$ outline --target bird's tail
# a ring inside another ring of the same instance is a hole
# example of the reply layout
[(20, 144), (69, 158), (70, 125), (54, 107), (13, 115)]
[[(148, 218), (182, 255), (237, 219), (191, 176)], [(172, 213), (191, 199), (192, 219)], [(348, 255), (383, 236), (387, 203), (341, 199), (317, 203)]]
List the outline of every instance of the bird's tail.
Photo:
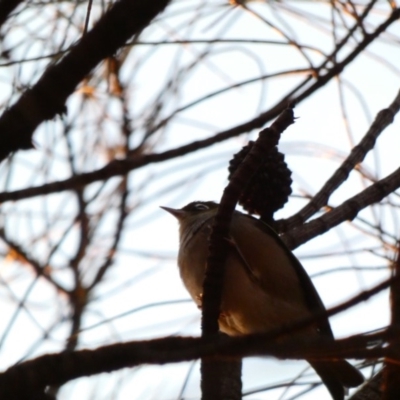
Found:
[(310, 362), (311, 365), (320, 377), (332, 396), (333, 400), (343, 400), (346, 390), (346, 388), (359, 386), (363, 383), (364, 379), (363, 375), (354, 367), (345, 360), (340, 360), (336, 361)]

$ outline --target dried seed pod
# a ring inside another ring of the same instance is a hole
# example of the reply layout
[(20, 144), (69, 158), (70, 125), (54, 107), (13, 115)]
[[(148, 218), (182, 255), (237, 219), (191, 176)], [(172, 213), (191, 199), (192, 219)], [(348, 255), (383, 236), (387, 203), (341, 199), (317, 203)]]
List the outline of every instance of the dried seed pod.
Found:
[[(255, 214), (259, 215), (263, 221), (273, 223), (273, 214), (278, 210), (283, 207), (292, 191), (291, 186), (292, 181), (291, 176), (291, 172), (284, 160), (284, 155), (275, 147), (270, 153), (266, 155), (264, 163), (250, 180), (242, 192), (238, 203), (247, 211), (251, 214)], [(233, 158), (230, 162), (228, 179), (230, 179), (233, 173), (244, 159), (255, 142), (251, 141), (242, 148)]]

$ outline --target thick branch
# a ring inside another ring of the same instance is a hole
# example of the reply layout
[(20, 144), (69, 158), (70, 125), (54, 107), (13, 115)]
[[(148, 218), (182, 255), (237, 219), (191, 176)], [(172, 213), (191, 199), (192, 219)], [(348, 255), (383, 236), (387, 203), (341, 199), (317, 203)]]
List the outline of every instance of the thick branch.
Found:
[(394, 282), (392, 278), (334, 308), (275, 329), (267, 333), (233, 338), (214, 335), (200, 338), (180, 338), (176, 337), (106, 346), (96, 350), (84, 350), (76, 352), (64, 352), (60, 354), (46, 355), (10, 368), (0, 376), (0, 398), (24, 400), (29, 399), (32, 391), (39, 391), (49, 385), (60, 385), (72, 379), (104, 372), (110, 372), (121, 368), (144, 364), (160, 364), (190, 360), (207, 357), (239, 357), (255, 355), (270, 355), (280, 358), (306, 359), (347, 358), (375, 358), (385, 356), (393, 356), (386, 346), (376, 347), (376, 342), (386, 343), (394, 335), (398, 335), (398, 331), (390, 330), (371, 335), (359, 335), (335, 342), (321, 337), (315, 340), (294, 340), (282, 341), (282, 335), (305, 327), (313, 323), (318, 319), (334, 315), (378, 293)]
[[(202, 336), (216, 335), (219, 329), (218, 325), (225, 263), (229, 248), (226, 238), (229, 237), (229, 232), (232, 215), (242, 190), (246, 183), (262, 164), (265, 154), (269, 153), (277, 144), (281, 134), (294, 120), (292, 108), (287, 108), (270, 127), (260, 132), (259, 137), (244, 160), (232, 176), (228, 185), (224, 190), (218, 211), (215, 218), (209, 240), (209, 252), (205, 277), (203, 287), (202, 310)], [(201, 383), (202, 391), (202, 399), (224, 399), (221, 389), (222, 385), (223, 369), (220, 365), (203, 359), (201, 365), (202, 379)]]
[(61, 61), (49, 67), (35, 85), (24, 93), (16, 103), (4, 112), (0, 119), (0, 162), (13, 151), (32, 148), (31, 138), (34, 131), (39, 124), (45, 120), (52, 119), (58, 114), (65, 112), (65, 103), (68, 97), (75, 89), (79, 83), (93, 68), (105, 58), (114, 54), (130, 38), (145, 28), (155, 16), (167, 6), (170, 0), (154, 0), (150, 2), (145, 0), (118, 0), (113, 6), (100, 20), (94, 28), (81, 39)]
[(85, 350), (55, 354), (48, 354), (12, 367), (0, 375), (0, 397), (8, 400), (19, 399), (17, 400), (29, 399), (32, 392), (43, 388), (49, 385), (60, 385), (75, 378), (106, 372), (114, 371), (122, 368), (145, 364), (161, 364), (192, 360), (204, 357), (237, 357), (257, 355), (268, 355), (283, 359), (330, 359), (339, 355), (344, 357), (358, 359), (382, 357), (391, 354), (386, 347), (372, 348), (371, 344), (380, 341), (385, 341), (390, 337), (387, 331), (378, 334), (353, 337), (337, 341), (333, 341), (321, 338), (312, 340), (304, 339), (271, 341), (265, 340), (264, 335), (254, 335), (232, 338), (227, 337), (223, 338), (194, 338), (172, 337), (145, 341), (122, 343), (106, 346), (93, 350)]

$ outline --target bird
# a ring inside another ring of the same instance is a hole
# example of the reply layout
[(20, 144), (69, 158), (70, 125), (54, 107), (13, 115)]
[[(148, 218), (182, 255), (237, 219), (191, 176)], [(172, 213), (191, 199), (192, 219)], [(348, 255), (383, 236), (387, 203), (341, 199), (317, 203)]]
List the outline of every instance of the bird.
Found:
[[(225, 268), (222, 292), (221, 309), (218, 322), (220, 331), (231, 336), (262, 333), (303, 317), (305, 318), (325, 310), (323, 303), (309, 276), (299, 261), (270, 226), (251, 216), (235, 210), (233, 214), (228, 238), (229, 250)], [(175, 217), (179, 223), (179, 241), (178, 266), (183, 283), (197, 306), (201, 309), (203, 285), (208, 253), (208, 239), (219, 204), (211, 201), (194, 201), (180, 209), (161, 207)], [(364, 378), (360, 371), (342, 358), (328, 361), (308, 361), (320, 377), (334, 400), (343, 400), (348, 388), (362, 385)], [(294, 335), (301, 337), (322, 337), (334, 339), (328, 318), (323, 318)]]

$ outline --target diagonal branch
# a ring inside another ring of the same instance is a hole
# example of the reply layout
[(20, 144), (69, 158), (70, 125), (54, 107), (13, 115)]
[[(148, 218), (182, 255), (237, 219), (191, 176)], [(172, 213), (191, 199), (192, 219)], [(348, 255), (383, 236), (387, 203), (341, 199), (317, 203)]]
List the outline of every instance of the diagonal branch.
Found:
[(399, 112), (400, 108), (400, 90), (395, 99), (389, 107), (380, 111), (368, 131), (358, 145), (354, 147), (348, 157), (327, 181), (319, 191), (312, 199), (309, 203), (294, 215), (286, 220), (281, 220), (276, 222), (278, 232), (285, 232), (297, 226), (301, 225), (309, 218), (323, 207), (326, 206), (331, 195), (347, 178), (356, 165), (362, 162), (368, 152), (373, 148), (378, 137), (389, 124), (393, 123), (395, 115)]
[(26, 251), (25, 251), (17, 244), (12, 241), (6, 237), (4, 230), (0, 230), (0, 237), (7, 245), (11, 249), (18, 255), (21, 259), (32, 267), (37, 277), (43, 277), (49, 282), (59, 291), (64, 294), (69, 294), (69, 292), (63, 285), (59, 283), (54, 280), (49, 272), (49, 268), (40, 264), (40, 262), (36, 260), (32, 257), (28, 255)]
[(296, 248), (314, 237), (322, 234), (328, 231), (333, 227), (347, 220), (353, 220), (361, 210), (375, 203), (377, 203), (400, 187), (400, 168), (399, 168), (383, 179), (375, 183), (356, 195), (347, 200), (337, 207), (322, 216), (307, 223), (302, 226), (282, 235), (282, 239), (290, 249)]
[(112, 7), (100, 20), (95, 27), (82, 38), (61, 61), (50, 66), (35, 85), (24, 93), (16, 103), (4, 112), (0, 119), (0, 162), (11, 153), (20, 149), (28, 149), (32, 148), (31, 138), (34, 131), (41, 122), (54, 118), (58, 114), (65, 112), (65, 103), (68, 97), (75, 89), (81, 80), (100, 62), (107, 57), (112, 55), (134, 35), (137, 34), (147, 26), (153, 18), (167, 6), (170, 0), (154, 0), (150, 2), (145, 0), (121, 0), (114, 3)]
[(23, 2), (23, 0), (0, 0), (0, 26), (3, 25), (11, 13), (19, 4)]

